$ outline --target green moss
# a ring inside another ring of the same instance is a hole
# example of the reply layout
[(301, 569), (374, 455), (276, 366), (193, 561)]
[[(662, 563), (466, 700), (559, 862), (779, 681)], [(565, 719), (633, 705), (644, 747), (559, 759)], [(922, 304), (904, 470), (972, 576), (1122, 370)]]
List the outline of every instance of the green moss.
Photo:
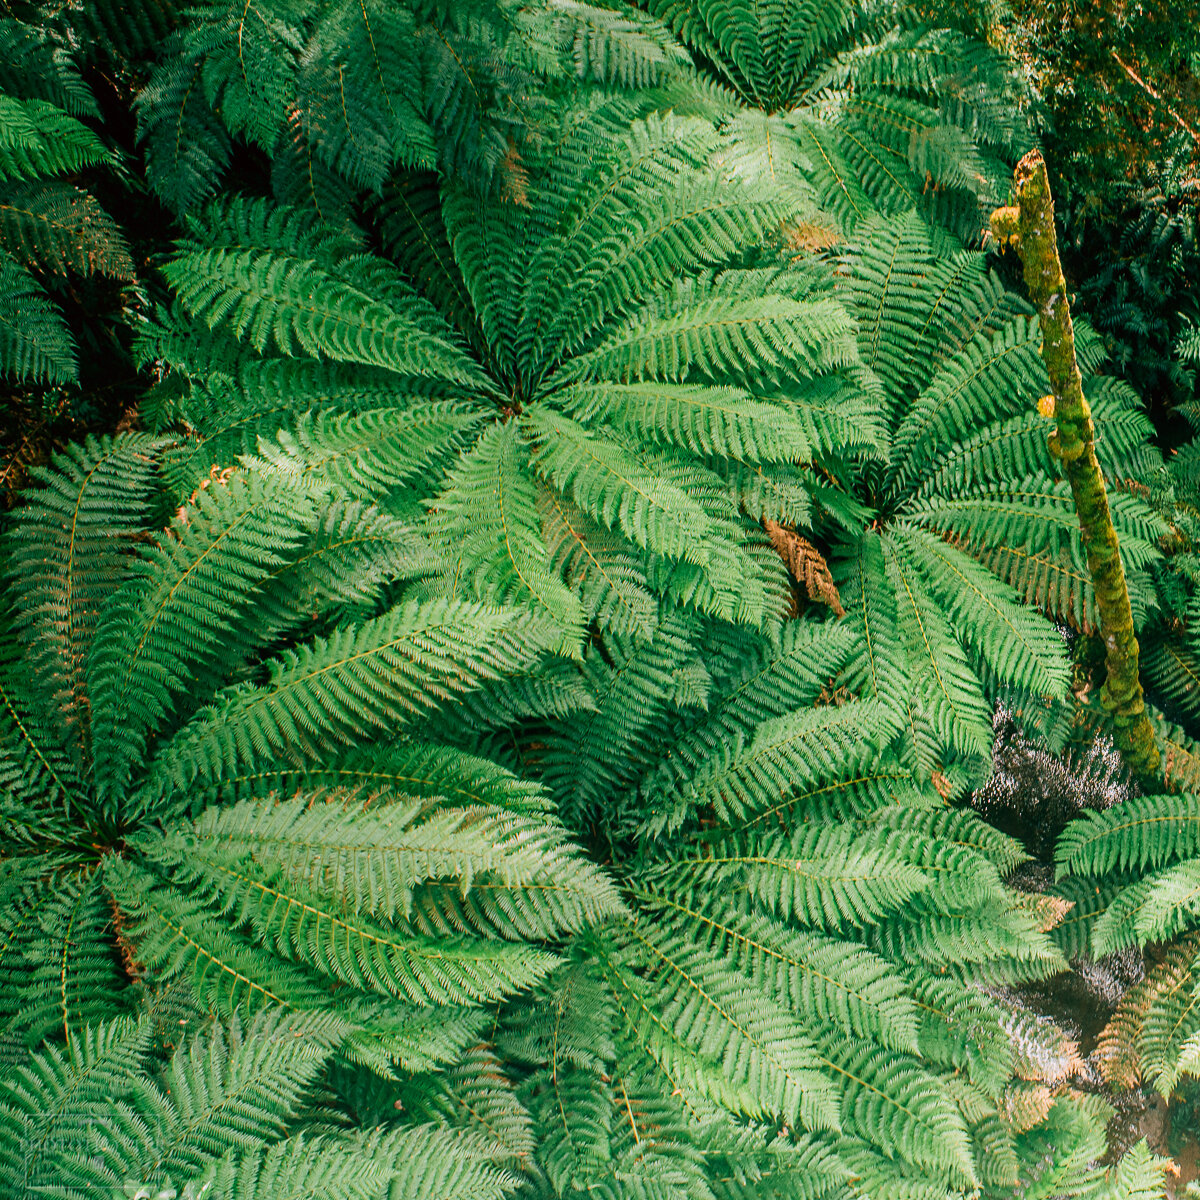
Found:
[(1030, 294), (1038, 313), (1043, 340), (1042, 352), (1051, 382), (1056, 430), (1049, 436), (1050, 449), (1060, 460), (1071, 487), (1097, 604), (1107, 672), (1102, 698), (1113, 719), (1116, 743), (1132, 771), (1139, 776), (1151, 775), (1159, 767), (1159, 753), (1146, 712), (1139, 672), (1139, 651), (1117, 536), (1111, 520), (1105, 485), (1094, 449), (1095, 432), (1076, 357), (1072, 320), (1055, 235), (1053, 205), (1045, 165), (1039, 151), (1032, 151), (1019, 162), (1014, 177), (1017, 206), (995, 210), (990, 227), (997, 238), (1016, 247)]

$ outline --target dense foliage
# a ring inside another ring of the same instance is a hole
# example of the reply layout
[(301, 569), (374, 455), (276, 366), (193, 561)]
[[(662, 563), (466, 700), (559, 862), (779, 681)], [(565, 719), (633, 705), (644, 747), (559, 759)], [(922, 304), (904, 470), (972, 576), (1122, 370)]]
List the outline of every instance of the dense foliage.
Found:
[[(1050, 753), (1103, 733), (1094, 589), (1070, 492), (1050, 443), (1039, 321), (981, 235), (1031, 132), (1027, 84), (977, 23), (902, 4), (512, 3), (141, 2), (73, 10), (17, 3), (0, 22), (0, 358), (28, 444), (49, 402), (104, 416), (35, 463), (0, 536), (0, 1182), (5, 1196), (544, 1198), (741, 1198), (1158, 1197), (1166, 1167), (1145, 1141), (1108, 1145), (1109, 1100), (1145, 1081), (1167, 1096), (1200, 1062), (1200, 744), (1200, 467), (1194, 445), (1165, 461), (1138, 392), (1106, 367), (1105, 324), (1079, 322), (1078, 345), (1165, 764), (1125, 802), (1070, 823), (1057, 842), (1058, 881), (1031, 886), (1026, 848), (968, 806), (989, 776), (997, 711)], [(1148, 965), (1100, 1039), (1103, 1082), (1087, 1079), (1077, 1044), (1030, 999), (1074, 961), (1146, 948)], [(77, 328), (53, 300), (57, 280), (100, 274), (127, 290), (71, 300), (109, 329), (114, 376), (140, 364), (136, 412), (90, 408)]]

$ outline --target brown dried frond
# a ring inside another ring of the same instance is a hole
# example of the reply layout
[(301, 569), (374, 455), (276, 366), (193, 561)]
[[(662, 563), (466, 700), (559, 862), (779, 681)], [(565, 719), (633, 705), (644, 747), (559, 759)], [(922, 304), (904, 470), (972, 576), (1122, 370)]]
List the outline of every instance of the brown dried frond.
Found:
[(1123, 995), (1117, 1010), (1098, 1038), (1096, 1054), (1102, 1077), (1110, 1085), (1121, 1088), (1136, 1088), (1141, 1082), (1141, 1063), (1137, 1045), (1146, 1016), (1149, 1011), (1156, 990), (1148, 976)]
[(125, 917), (115, 900), (110, 897), (110, 904), (113, 914), (113, 927), (115, 939), (125, 973), (130, 981), (137, 982), (142, 978), (144, 971), (142, 964), (138, 961), (134, 947), (126, 933), (126, 922)]
[(794, 261), (808, 253), (819, 252), (841, 244), (843, 239), (840, 233), (832, 226), (805, 219), (799, 219), (794, 222), (784, 224), (781, 229), (784, 248), (791, 253)]
[(1164, 787), (1166, 791), (1190, 791), (1200, 787), (1200, 758), (1183, 746), (1162, 736), (1160, 742), (1162, 749), (1162, 767)]
[(1022, 897), (1027, 908), (1032, 910), (1040, 932), (1048, 932), (1057, 927), (1075, 905), (1076, 902), (1048, 894), (1027, 893)]
[(795, 579), (802, 584), (809, 599), (822, 602), (832, 609), (838, 616), (845, 616), (845, 611), (825, 559), (813, 544), (789, 527), (768, 519), (763, 521), (763, 525), (774, 547)]
[(502, 201), (524, 208), (531, 207), (528, 193), (529, 173), (521, 159), (519, 151), (514, 141), (510, 139), (506, 151), (499, 164), (499, 169), (501, 182), (500, 195)]
[(1078, 1043), (1067, 1035), (1060, 1027), (1048, 1019), (1035, 1017), (1027, 1013), (1014, 1012), (1012, 1019), (1005, 1022), (1013, 1055), (1013, 1070), (1016, 1077), (1031, 1083), (1042, 1083), (1053, 1087), (1063, 1084), (1085, 1070), (1085, 1064), (1080, 1054)]
[(1191, 981), (1193, 964), (1200, 952), (1200, 938), (1189, 937), (1168, 949), (1162, 960), (1150, 967), (1143, 978), (1124, 994), (1111, 1020), (1099, 1036), (1096, 1054), (1102, 1076), (1106, 1082), (1119, 1087), (1131, 1088), (1140, 1085), (1142, 1078), (1141, 1046), (1147, 1018), (1160, 1001)]
[(1056, 1099), (1056, 1093), (1047, 1085), (1018, 1083), (1011, 1086), (1005, 1093), (999, 1115), (1015, 1133), (1019, 1134), (1027, 1131), (1042, 1122), (1047, 1116)]

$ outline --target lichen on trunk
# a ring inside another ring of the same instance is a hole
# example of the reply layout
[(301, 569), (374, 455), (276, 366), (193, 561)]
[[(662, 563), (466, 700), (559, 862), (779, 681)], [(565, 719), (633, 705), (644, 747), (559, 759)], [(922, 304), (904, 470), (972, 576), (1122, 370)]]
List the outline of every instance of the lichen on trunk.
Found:
[(1095, 453), (1093, 423), (1077, 362), (1071, 314), (1055, 236), (1053, 205), (1046, 168), (1040, 152), (1032, 151), (1019, 162), (1014, 175), (1016, 206), (997, 209), (991, 216), (991, 231), (1004, 244), (1013, 244), (1022, 262), (1024, 278), (1037, 311), (1043, 340), (1042, 352), (1053, 392), (1040, 407), (1055, 419), (1057, 428), (1050, 436), (1050, 448), (1060, 461), (1071, 488), (1096, 599), (1101, 635), (1105, 645), (1107, 676), (1101, 698), (1113, 717), (1117, 745), (1130, 769), (1140, 777), (1153, 774), (1159, 766), (1159, 752), (1146, 711), (1139, 671), (1139, 648), (1135, 633), (1127, 585), (1107, 499), (1105, 483)]

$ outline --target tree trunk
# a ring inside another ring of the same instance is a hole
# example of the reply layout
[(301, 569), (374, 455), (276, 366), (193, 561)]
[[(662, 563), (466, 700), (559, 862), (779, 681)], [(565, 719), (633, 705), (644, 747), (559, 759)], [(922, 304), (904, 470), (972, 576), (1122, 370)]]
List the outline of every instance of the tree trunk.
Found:
[(1160, 763), (1159, 753), (1145, 707), (1139, 672), (1139, 646), (1135, 635), (1126, 580), (1108, 504), (1105, 484), (1094, 450), (1094, 428), (1075, 353), (1073, 328), (1055, 235), (1053, 207), (1046, 169), (1040, 152), (1032, 151), (1022, 159), (1013, 175), (1017, 206), (998, 209), (991, 216), (992, 233), (1003, 243), (1014, 244), (1023, 266), (1025, 281), (1037, 310), (1043, 339), (1042, 351), (1053, 393), (1038, 406), (1058, 424), (1048, 441), (1070, 484), (1097, 603), (1100, 631), (1106, 650), (1107, 679), (1100, 695), (1113, 717), (1116, 743), (1131, 771), (1142, 777), (1154, 774)]

